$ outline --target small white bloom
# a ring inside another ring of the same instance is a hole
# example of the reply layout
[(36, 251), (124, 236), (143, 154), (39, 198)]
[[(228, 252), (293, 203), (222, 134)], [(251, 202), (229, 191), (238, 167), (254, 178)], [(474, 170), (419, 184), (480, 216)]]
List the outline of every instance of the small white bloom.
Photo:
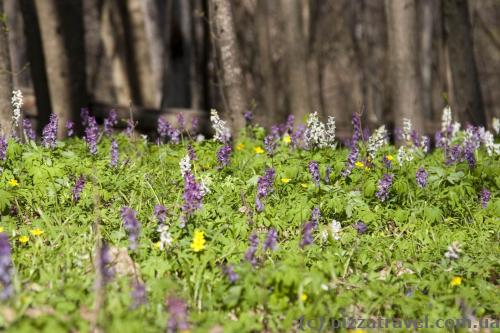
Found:
[(403, 139), (405, 142), (407, 144), (413, 141), (411, 139), (412, 127), (412, 123), (410, 119), (406, 118), (404, 118), (403, 121)]
[(459, 259), (461, 252), (462, 252), (460, 244), (456, 241), (454, 241), (449, 247), (448, 245), (447, 251), (446, 251), (444, 256), (449, 259), (454, 260), (455, 260)]
[(452, 128), (451, 135), (452, 140), (455, 139), (457, 135), (460, 130), (461, 124), (459, 122), (455, 122), (452, 124)]
[(368, 143), (368, 148), (367, 148), (369, 155), (370, 156), (372, 160), (374, 160), (377, 152), (380, 148), (388, 143), (388, 139), (387, 131), (384, 124), (377, 129), (374, 132), (370, 137)]
[(203, 176), (201, 177), (201, 181), (200, 183), (202, 195), (204, 196), (210, 193), (210, 191), (211, 193), (210, 186), (212, 183), (212, 179), (208, 176)]
[(170, 246), (172, 243), (172, 237), (169, 231), (169, 227), (166, 225), (163, 224), (159, 226), (157, 230), (160, 234), (160, 249), (163, 250)]
[(404, 146), (400, 146), (398, 150), (398, 152), (397, 159), (399, 164), (402, 165), (406, 162), (413, 160), (413, 150), (408, 148)]
[(205, 136), (202, 134), (198, 134), (196, 138), (197, 143), (198, 142), (201, 142), (205, 140)]
[(500, 120), (498, 118), (494, 117), (492, 121), (492, 125), (493, 129), (496, 133), (498, 135), (500, 135)]
[(191, 171), (191, 161), (188, 153), (180, 162), (179, 164), (182, 177), (184, 177), (185, 176), (187, 172)]
[(342, 228), (341, 224), (337, 220), (333, 220), (331, 224), (330, 223), (330, 227), (333, 239), (336, 240), (340, 240), (340, 232)]
[(21, 108), (23, 105), (23, 96), (21, 90), (14, 90), (12, 94), (13, 94), (12, 97), (11, 102), (13, 109), (13, 117), (12, 117), (15, 127), (18, 127), (19, 123), (19, 120), (21, 116)]
[(441, 127), (441, 131), (444, 133), (446, 133), (451, 125), (452, 121), (452, 117), (451, 108), (448, 104), (443, 110)]
[(336, 128), (335, 118), (332, 116), (328, 117), (327, 123), (326, 125), (319, 120), (317, 112), (312, 112), (308, 117), (306, 129), (304, 133), (305, 140), (308, 147), (313, 148), (311, 147), (327, 148), (325, 147), (336, 148), (335, 138)]
[(226, 121), (221, 120), (216, 110), (212, 108), (211, 112), (211, 116), (210, 119), (213, 127), (215, 131), (214, 140), (219, 141), (222, 143), (225, 143), (230, 139), (231, 135), (230, 129), (227, 126)]

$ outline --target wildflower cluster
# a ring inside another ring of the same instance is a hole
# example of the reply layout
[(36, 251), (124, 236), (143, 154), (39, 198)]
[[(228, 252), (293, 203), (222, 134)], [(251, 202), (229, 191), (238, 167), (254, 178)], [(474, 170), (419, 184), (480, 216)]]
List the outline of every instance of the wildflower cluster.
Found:
[(327, 148), (325, 147), (335, 148), (336, 146), (335, 137), (336, 125), (334, 117), (328, 117), (326, 125), (319, 120), (317, 112), (313, 112), (315, 113), (310, 114), (307, 121), (307, 125), (305, 130), (304, 137), (306, 144), (308, 148)]

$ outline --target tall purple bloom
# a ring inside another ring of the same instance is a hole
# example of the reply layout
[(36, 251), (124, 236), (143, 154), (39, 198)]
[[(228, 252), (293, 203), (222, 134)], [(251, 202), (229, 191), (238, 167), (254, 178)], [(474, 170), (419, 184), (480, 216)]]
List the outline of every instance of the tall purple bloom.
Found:
[(75, 203), (79, 201), (81, 193), (82, 192), (86, 182), (86, 178), (84, 175), (80, 175), (80, 176), (77, 180), (72, 190), (73, 200)]
[(135, 309), (147, 303), (147, 294), (146, 287), (144, 283), (136, 279), (135, 279), (133, 283), (131, 292), (130, 294), (133, 301), (133, 302), (130, 308)]
[(291, 135), (291, 143), (293, 148), (298, 148), (301, 144), (303, 141), (304, 135), (306, 128), (303, 124), (299, 124), (297, 127), (296, 131)]
[(239, 278), (238, 274), (234, 271), (234, 269), (233, 265), (225, 265), (222, 269), (224, 274), (225, 274), (230, 282), (231, 283), (235, 283)]
[(68, 137), (72, 137), (74, 134), (74, 123), (70, 120), (67, 121), (65, 126), (67, 131), (67, 135)]
[(42, 141), (43, 145), (47, 148), (55, 148), (56, 144), (57, 131), (58, 127), (58, 118), (56, 114), (51, 114), (49, 119), (49, 123), (44, 127), (42, 135)]
[(184, 191), (183, 195), (184, 203), (182, 209), (184, 215), (181, 219), (181, 227), (184, 227), (186, 221), (196, 210), (201, 208), (202, 204), (203, 193), (200, 185), (196, 181), (194, 176), (191, 171), (187, 171), (184, 176)]
[(0, 300), (5, 300), (11, 297), (14, 291), (13, 284), (13, 265), (11, 255), (11, 248), (8, 237), (3, 231), (0, 235), (0, 282), (4, 288), (0, 294)]
[(315, 186), (320, 186), (320, 175), (318, 162), (314, 161), (310, 161), (309, 166), (309, 171), (311, 175), (313, 182), (317, 185)]
[(187, 305), (185, 301), (180, 298), (174, 296), (170, 296), (166, 302), (167, 310), (169, 314), (169, 318), (167, 324), (167, 333), (179, 332), (186, 331), (189, 329), (187, 309)]
[(191, 130), (192, 134), (196, 134), (198, 132), (199, 126), (199, 118), (197, 116), (193, 116), (191, 120)]
[(386, 155), (385, 155), (382, 160), (382, 162), (385, 168), (390, 169), (392, 168), (392, 164), (391, 160), (388, 159)]
[(2, 135), (0, 135), (0, 160), (4, 161), (6, 158), (7, 150), (8, 146), (8, 142), (6, 138)]
[(97, 153), (97, 141), (99, 132), (98, 131), (98, 126), (95, 117), (89, 115), (88, 119), (87, 126), (85, 129), (85, 136), (84, 138), (86, 143), (89, 148), (89, 150), (92, 155), (96, 155)]
[(136, 125), (132, 118), (129, 118), (127, 121), (127, 126), (125, 130), (126, 135), (130, 137), (131, 137), (134, 131)]
[(167, 137), (170, 131), (170, 128), (171, 126), (168, 121), (166, 121), (163, 117), (159, 117), (158, 120), (157, 130), (158, 134), (162, 139)]
[(421, 188), (426, 187), (428, 174), (423, 167), (422, 167), (418, 169), (416, 173), (416, 181), (419, 187), (420, 186)]
[(483, 188), (480, 193), (481, 203), (481, 204), (483, 208), (486, 208), (491, 196), (491, 194), (489, 190), (485, 188)]
[(288, 133), (289, 134), (293, 132), (294, 125), (295, 119), (294, 115), (292, 114), (291, 113), (288, 117), (284, 127), (284, 133)]
[(185, 123), (184, 116), (182, 112), (181, 112), (177, 114), (177, 120), (178, 128), (180, 132), (184, 132), (185, 130)]
[(332, 171), (331, 166), (327, 166), (326, 168), (325, 177), (325, 184), (330, 184), (331, 171), (331, 169)]
[(266, 251), (267, 249), (274, 250), (276, 249), (277, 245), (277, 233), (276, 229), (272, 228), (270, 228), (266, 236), (266, 238), (263, 244), (263, 250)]
[(388, 197), (390, 188), (392, 184), (393, 180), (393, 175), (389, 174), (384, 174), (384, 175), (380, 181), (379, 179), (378, 186), (378, 190), (376, 194), (376, 195), (383, 203)]
[(359, 234), (364, 234), (367, 230), (367, 226), (364, 222), (360, 221), (357, 221), (353, 226), (353, 227), (358, 233)]
[(154, 215), (155, 215), (157, 219), (159, 224), (164, 224), (166, 220), (167, 210), (163, 205), (159, 204), (157, 204), (154, 208)]
[(104, 119), (104, 133), (109, 136), (110, 135), (112, 134), (113, 127), (117, 125), (118, 121), (117, 114), (115, 110), (113, 108), (109, 113), (107, 118)]
[(314, 229), (315, 229), (318, 227), (319, 221), (321, 217), (321, 213), (319, 208), (317, 207), (316, 207), (312, 210), (311, 217), (311, 221), (313, 225)]
[(273, 156), (277, 145), (279, 136), (274, 135), (272, 134), (268, 134), (264, 139), (264, 148), (268, 156), (271, 157)]
[(251, 125), (253, 118), (253, 113), (251, 111), (248, 111), (244, 112), (244, 118), (247, 126)]
[(463, 152), (462, 150), (462, 146), (457, 144), (450, 147), (447, 151), (447, 159), (446, 164), (449, 165), (458, 162), (462, 159)]
[(219, 149), (217, 153), (217, 158), (219, 165), (218, 169), (221, 170), (229, 164), (231, 155), (232, 149), (230, 145), (226, 144)]
[(88, 122), (88, 119), (90, 115), (89, 110), (88, 108), (81, 108), (80, 112), (80, 116), (82, 121), (82, 124), (84, 127), (87, 126)]
[(111, 281), (115, 273), (112, 265), (109, 251), (109, 247), (107, 243), (103, 242), (99, 248), (99, 254), (97, 257), (97, 263), (96, 261), (98, 273), (100, 274), (101, 284), (97, 286), (97, 289), (101, 289), (103, 287), (109, 282)]
[(312, 244), (313, 240), (312, 235), (314, 228), (314, 226), (312, 222), (308, 222), (304, 224), (302, 230), (302, 234), (300, 243), (300, 247), (303, 248), (308, 245)]
[(260, 176), (258, 180), (257, 187), (256, 208), (258, 212), (262, 211), (264, 207), (260, 199), (267, 197), (272, 191), (275, 177), (275, 172), (273, 168), (267, 168), (264, 176)]
[(257, 264), (257, 260), (255, 256), (256, 253), (258, 248), (259, 243), (259, 239), (257, 234), (256, 233), (252, 233), (249, 238), (249, 247), (246, 252), (245, 255), (245, 260), (252, 264), (255, 267)]
[(198, 159), (195, 151), (192, 145), (190, 143), (187, 148), (188, 154), (191, 161), (194, 161)]
[(121, 211), (121, 215), (123, 222), (124, 227), (128, 233), (129, 237), (129, 249), (133, 251), (137, 249), (138, 245), (138, 241), (140, 230), (140, 224), (136, 217), (137, 212), (132, 209), (128, 207), (123, 207)]
[(359, 154), (359, 150), (357, 146), (358, 142), (362, 135), (361, 131), (361, 118), (359, 113), (355, 112), (352, 117), (353, 130), (354, 129), (352, 138), (350, 142), (351, 149), (349, 154), (343, 171), (342, 172), (342, 176), (345, 177), (349, 176), (351, 173)]
[(112, 140), (110, 148), (110, 153), (111, 157), (110, 162), (110, 166), (113, 168), (117, 167), (119, 158), (118, 143), (117, 144), (116, 140)]
[(33, 141), (35, 140), (35, 133), (32, 127), (32, 124), (30, 120), (26, 118), (24, 118), (23, 121), (23, 130), (27, 139)]

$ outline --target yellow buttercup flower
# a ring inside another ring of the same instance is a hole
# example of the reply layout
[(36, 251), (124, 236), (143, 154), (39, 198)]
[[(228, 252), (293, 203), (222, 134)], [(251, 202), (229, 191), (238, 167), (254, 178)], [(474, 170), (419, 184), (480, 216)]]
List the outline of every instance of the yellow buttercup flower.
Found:
[(357, 161), (356, 163), (355, 161), (355, 166), (359, 168), (363, 168), (364, 167), (364, 163), (363, 162)]
[(301, 183), (300, 185), (304, 188), (308, 188), (308, 184), (306, 183)]
[(455, 278), (454, 276), (450, 282), (450, 285), (454, 287), (454, 286), (458, 286), (461, 285), (462, 279), (461, 277), (457, 276), (455, 276)]
[(193, 239), (191, 244), (191, 248), (192, 248), (194, 252), (198, 252), (202, 251), (205, 247), (206, 240), (205, 240), (204, 236), (204, 232), (199, 230), (195, 230)]
[(18, 240), (23, 244), (25, 244), (29, 241), (29, 237), (24, 235), (25, 236), (20, 236)]
[(236, 145), (236, 150), (238, 151), (242, 151), (245, 147), (246, 146), (242, 143), (238, 143), (240, 144)]
[(38, 228), (34, 229), (29, 232), (34, 236), (39, 236), (43, 234), (44, 232), (44, 231)]
[(159, 241), (154, 243), (153, 244), (154, 248), (159, 249), (161, 248), (161, 242)]
[(308, 295), (306, 293), (302, 293), (300, 298), (302, 302), (304, 302), (308, 299)]
[(395, 158), (391, 155), (386, 155), (386, 159), (390, 161), (391, 161)]
[(11, 187), (19, 186), (19, 185), (18, 181), (14, 178), (13, 178), (8, 181), (8, 185), (13, 186)]
[(281, 182), (285, 184), (288, 184), (289, 183), (291, 179), (289, 178), (281, 178)]
[(4, 232), (4, 228), (2, 227), (0, 227), (0, 233)]
[(287, 144), (291, 143), (291, 138), (289, 134), (286, 134), (283, 138), (283, 142)]
[(367, 333), (367, 331), (362, 329), (356, 329), (354, 330), (349, 330), (349, 332), (354, 333)]
[(256, 154), (263, 154), (265, 151), (260, 147), (255, 147), (254, 150)]

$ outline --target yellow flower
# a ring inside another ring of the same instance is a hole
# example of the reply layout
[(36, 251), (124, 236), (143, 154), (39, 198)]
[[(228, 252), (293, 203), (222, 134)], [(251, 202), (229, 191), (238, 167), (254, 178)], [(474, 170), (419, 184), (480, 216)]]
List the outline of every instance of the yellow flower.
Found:
[(287, 178), (281, 178), (281, 182), (285, 184), (289, 183), (291, 179)]
[(198, 252), (202, 251), (205, 247), (206, 240), (205, 240), (204, 236), (204, 232), (199, 230), (195, 230), (193, 239), (191, 244), (191, 248), (192, 248), (194, 252)]
[(254, 150), (256, 154), (263, 154), (265, 151), (260, 147), (255, 147)]
[(364, 167), (364, 163), (363, 162), (357, 161), (356, 163), (355, 161), (355, 166), (359, 168), (363, 168)]
[(356, 329), (354, 330), (349, 330), (349, 332), (354, 333), (365, 333), (368, 331), (360, 329)]
[(300, 185), (304, 188), (308, 188), (308, 184), (306, 183), (301, 183)]
[(300, 297), (301, 301), (304, 302), (308, 299), (308, 295), (306, 293), (302, 293)]
[(394, 158), (392, 155), (386, 155), (387, 160), (392, 161)]
[(14, 178), (13, 178), (8, 181), (8, 185), (13, 186), (11, 187), (19, 186), (19, 185), (18, 181)]
[(25, 236), (20, 236), (18, 240), (20, 240), (18, 241), (24, 244), (28, 242), (29, 241), (29, 237), (24, 235)]
[(246, 146), (242, 143), (238, 143), (240, 144), (236, 145), (236, 150), (238, 151), (242, 151), (245, 147)]
[(3, 232), (4, 232), (4, 228), (2, 227), (0, 227), (0, 233)]
[(365, 169), (365, 170), (369, 171), (367, 170), (370, 170), (370, 167), (366, 166)]
[(154, 243), (153, 242), (153, 247), (157, 249), (160, 249), (161, 245), (161, 242), (159, 241)]
[(461, 277), (457, 276), (455, 276), (455, 278), (454, 276), (450, 282), (450, 285), (454, 287), (454, 286), (458, 286), (461, 285), (462, 279)]
[(39, 236), (43, 234), (44, 232), (44, 231), (38, 228), (34, 229), (29, 232), (34, 236)]
[(283, 142), (287, 144), (291, 143), (291, 138), (289, 134), (286, 134), (283, 138)]

